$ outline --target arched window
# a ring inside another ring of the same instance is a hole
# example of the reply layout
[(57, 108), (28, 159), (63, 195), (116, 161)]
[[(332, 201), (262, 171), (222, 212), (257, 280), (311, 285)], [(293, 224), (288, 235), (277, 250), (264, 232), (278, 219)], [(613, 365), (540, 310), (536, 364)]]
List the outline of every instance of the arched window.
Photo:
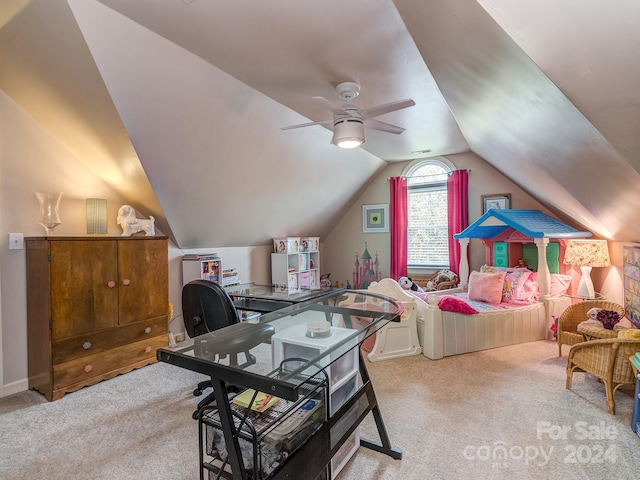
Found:
[(448, 231), (447, 178), (453, 168), (445, 159), (429, 159), (418, 161), (410, 165), (406, 175), (408, 186), (408, 229), (407, 233), (408, 249), (408, 267), (418, 267), (449, 268)]

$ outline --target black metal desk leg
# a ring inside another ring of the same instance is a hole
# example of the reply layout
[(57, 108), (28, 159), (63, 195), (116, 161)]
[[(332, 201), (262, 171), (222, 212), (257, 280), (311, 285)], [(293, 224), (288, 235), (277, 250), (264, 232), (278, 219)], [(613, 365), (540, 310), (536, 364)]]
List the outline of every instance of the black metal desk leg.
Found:
[(239, 480), (247, 480), (247, 473), (244, 468), (241, 451), (231, 409), (229, 402), (226, 383), (220, 380), (211, 378), (215, 397), (228, 456), (228, 460), (232, 470), (233, 478)]
[[(380, 411), (374, 389), (371, 389), (371, 395), (373, 396), (375, 405), (371, 409), (379, 435), (381, 441), (381, 445), (365, 439), (361, 439), (361, 446), (383, 453), (395, 459), (402, 459), (402, 451), (391, 448), (391, 443)], [(363, 383), (371, 382), (362, 353), (362, 351), (359, 347), (359, 368)]]

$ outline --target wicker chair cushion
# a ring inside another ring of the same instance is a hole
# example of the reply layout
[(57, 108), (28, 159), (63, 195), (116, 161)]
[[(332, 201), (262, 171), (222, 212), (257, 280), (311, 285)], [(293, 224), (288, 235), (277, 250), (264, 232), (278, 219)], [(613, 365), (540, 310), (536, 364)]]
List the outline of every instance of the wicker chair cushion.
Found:
[(618, 332), (618, 338), (632, 339), (636, 339), (640, 338), (640, 329), (635, 329), (631, 328), (631, 329), (622, 330)]

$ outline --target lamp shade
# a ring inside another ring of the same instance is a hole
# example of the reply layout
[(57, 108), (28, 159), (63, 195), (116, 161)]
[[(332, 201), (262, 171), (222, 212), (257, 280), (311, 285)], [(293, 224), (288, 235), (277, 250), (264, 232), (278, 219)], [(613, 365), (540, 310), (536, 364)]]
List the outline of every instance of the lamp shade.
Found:
[(362, 120), (358, 118), (354, 118), (350, 117), (343, 120), (338, 121), (334, 123), (334, 132), (332, 142), (334, 144), (341, 148), (355, 148), (361, 145), (365, 142), (364, 129), (364, 124)]
[(610, 266), (610, 260), (607, 242), (606, 240), (590, 240), (570, 240), (567, 244), (563, 263), (566, 265), (577, 266), (602, 267), (606, 267)]
[(91, 198), (86, 198), (86, 220), (87, 234), (96, 235), (103, 234), (107, 234), (107, 199)]

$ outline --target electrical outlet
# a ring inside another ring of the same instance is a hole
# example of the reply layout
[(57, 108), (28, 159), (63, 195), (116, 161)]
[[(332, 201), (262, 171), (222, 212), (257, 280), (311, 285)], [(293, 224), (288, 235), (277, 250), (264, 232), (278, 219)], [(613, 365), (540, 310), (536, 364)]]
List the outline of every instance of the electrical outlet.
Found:
[(9, 233), (9, 249), (12, 250), (22, 250), (24, 247), (24, 243), (23, 234), (21, 233)]
[(179, 332), (173, 335), (176, 342), (180, 342), (185, 340), (185, 336), (184, 332)]

